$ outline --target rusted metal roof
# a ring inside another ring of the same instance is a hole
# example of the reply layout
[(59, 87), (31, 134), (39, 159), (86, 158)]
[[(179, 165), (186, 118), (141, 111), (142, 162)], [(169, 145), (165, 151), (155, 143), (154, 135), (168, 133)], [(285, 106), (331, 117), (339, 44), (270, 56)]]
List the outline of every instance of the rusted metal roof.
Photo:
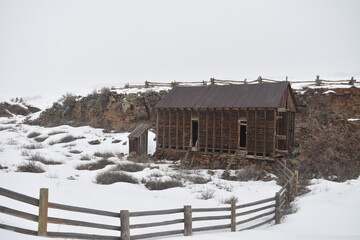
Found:
[(251, 108), (274, 108), (278, 107), (282, 97), (287, 89), (291, 87), (288, 82), (279, 82), (277, 83), (249, 84), (237, 85), (216, 85), (202, 86), (180, 87), (175, 87), (154, 107), (158, 108)]
[(139, 124), (128, 136), (129, 139), (137, 138), (138, 137), (150, 128), (152, 126), (149, 124)]

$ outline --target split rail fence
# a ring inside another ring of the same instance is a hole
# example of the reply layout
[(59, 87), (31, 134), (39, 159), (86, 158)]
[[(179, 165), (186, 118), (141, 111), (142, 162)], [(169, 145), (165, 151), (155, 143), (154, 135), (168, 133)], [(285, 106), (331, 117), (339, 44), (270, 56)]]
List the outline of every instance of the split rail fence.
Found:
[[(123, 88), (111, 87), (111, 90), (134, 88), (140, 88), (163, 87), (187, 86), (199, 85), (220, 84), (220, 85), (233, 84), (248, 84), (274, 82), (289, 81), (287, 76), (284, 80), (276, 80), (265, 78), (264, 79), (260, 75), (257, 79), (253, 80), (248, 80), (246, 79), (242, 81), (236, 80), (223, 80), (212, 78), (208, 81), (202, 80), (204, 81), (190, 82), (178, 82), (174, 81), (169, 83), (153, 82), (145, 81), (144, 85), (134, 85), (126, 84)], [(321, 79), (318, 74), (314, 80), (304, 81), (292, 81), (289, 83), (296, 84), (305, 84), (309, 86), (317, 86), (338, 85), (345, 85), (355, 87), (356, 80), (353, 76), (352, 78), (347, 80), (331, 80)]]
[[(230, 207), (208, 208), (193, 208), (190, 206), (176, 209), (153, 211), (131, 212), (127, 210), (122, 210), (119, 212), (112, 212), (48, 202), (48, 189), (40, 189), (40, 195), (39, 199), (35, 198), (2, 188), (0, 188), (0, 196), (8, 198), (38, 207), (38, 215), (28, 213), (0, 205), (0, 212), (20, 218), (36, 222), (38, 227), (37, 231), (22, 228), (1, 223), (0, 228), (17, 232), (29, 235), (59, 238), (86, 239), (131, 240), (142, 239), (181, 234), (185, 236), (189, 236), (196, 232), (226, 229), (233, 231), (239, 231), (251, 229), (273, 222), (278, 225), (282, 218), (290, 206), (293, 196), (297, 194), (297, 185), (298, 173), (290, 171), (281, 161), (277, 161), (278, 174), (280, 179), (285, 182), (282, 188), (272, 197), (245, 204), (236, 205), (236, 202), (232, 202)], [(87, 221), (82, 221), (63, 218), (50, 217), (48, 213), (48, 209), (53, 209), (71, 212), (75, 217), (77, 213), (83, 213), (115, 219), (118, 225), (112, 225)], [(49, 224), (68, 225), (96, 229), (116, 231), (116, 236), (82, 233), (51, 231), (47, 230)], [(130, 219), (143, 218), (150, 216), (156, 216), (165, 215), (171, 218), (173, 214), (180, 214), (179, 218), (162, 221), (130, 224)], [(149, 233), (144, 233), (145, 229), (167, 226), (174, 225), (180, 229), (163, 231), (155, 230)], [(130, 234), (131, 229), (140, 229), (143, 233), (134, 235)], [(199, 222), (200, 224), (196, 227), (192, 226)], [(184, 227), (178, 227), (179, 223)]]

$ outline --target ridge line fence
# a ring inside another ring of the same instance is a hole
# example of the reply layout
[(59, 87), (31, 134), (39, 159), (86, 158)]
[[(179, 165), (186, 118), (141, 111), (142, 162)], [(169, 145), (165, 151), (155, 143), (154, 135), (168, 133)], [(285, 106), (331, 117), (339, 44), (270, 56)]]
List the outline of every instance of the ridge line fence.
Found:
[[(230, 207), (204, 208), (193, 208), (190, 206), (184, 206), (183, 208), (164, 210), (133, 212), (124, 209), (119, 212), (113, 212), (54, 203), (48, 201), (49, 190), (44, 188), (40, 189), (40, 194), (39, 199), (35, 198), (2, 188), (0, 188), (0, 195), (15, 200), (38, 207), (38, 215), (32, 214), (3, 206), (0, 205), (0, 213), (11, 215), (15, 217), (37, 222), (37, 231), (8, 225), (0, 223), (0, 228), (34, 236), (44, 236), (58, 238), (89, 239), (122, 240), (132, 240), (182, 234), (185, 236), (189, 236), (196, 232), (226, 229), (230, 229), (233, 233), (240, 226), (248, 225), (237, 230), (240, 231), (251, 229), (273, 222), (279, 224), (282, 218), (290, 207), (290, 203), (297, 194), (298, 184), (298, 172), (289, 170), (283, 162), (277, 159), (277, 174), (280, 181), (284, 182), (282, 188), (272, 197), (248, 203), (237, 205), (235, 201), (232, 201)], [(59, 210), (71, 212), (72, 214), (79, 213), (83, 213), (116, 219), (119, 224), (115, 225), (86, 221), (82, 221), (63, 218), (50, 217), (48, 213), (49, 208)], [(49, 224), (66, 225), (96, 229), (116, 231), (116, 236), (82, 233), (51, 231), (47, 230)], [(177, 218), (163, 221), (153, 221), (144, 223), (130, 224), (130, 219), (143, 218), (150, 216), (157, 216), (164, 215), (172, 217), (173, 214), (180, 214), (183, 216)], [(164, 231), (160, 230), (134, 235), (130, 234), (130, 229), (143, 229), (166, 226), (184, 224), (180, 229)], [(221, 224), (216, 225), (208, 224), (220, 220)], [(192, 226), (199, 222), (200, 226), (194, 227)], [(198, 216), (192, 216), (197, 214), (201, 214)]]
[[(175, 81), (166, 83), (145, 81), (144, 85), (130, 85), (128, 82), (123, 88), (119, 88), (112, 86), (110, 90), (117, 90), (133, 88), (140, 88), (163, 87), (170, 87), (183, 86), (206, 85), (212, 85), (219, 84), (223, 85), (240, 84), (249, 84), (260, 83), (258, 84), (266, 83), (288, 81), (288, 76), (283, 80), (278, 80), (263, 78), (260, 75), (257, 79), (253, 80), (248, 80), (246, 79), (242, 81), (238, 80), (223, 80), (212, 78), (208, 81), (202, 80), (204, 81), (190, 82), (179, 82)], [(353, 76), (352, 78), (347, 80), (331, 80), (321, 79), (318, 74), (314, 80), (304, 81), (291, 81), (290, 83), (308, 84), (310, 86), (315, 86), (336, 85), (347, 85), (355, 87), (356, 80)]]

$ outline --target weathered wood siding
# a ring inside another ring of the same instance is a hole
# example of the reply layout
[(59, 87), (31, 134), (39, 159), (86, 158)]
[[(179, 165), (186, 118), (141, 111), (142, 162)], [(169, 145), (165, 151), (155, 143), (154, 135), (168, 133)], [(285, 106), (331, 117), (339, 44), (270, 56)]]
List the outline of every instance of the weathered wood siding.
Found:
[[(275, 154), (276, 150), (287, 150), (293, 143), (293, 127), (287, 127), (287, 124), (293, 124), (295, 114), (291, 112), (277, 113), (276, 109), (201, 109), (197, 110), (179, 109), (158, 109), (158, 125), (157, 148), (188, 149), (192, 138), (192, 121), (198, 121), (198, 150), (204, 152), (224, 152), (233, 153), (240, 148), (240, 121), (245, 121), (247, 129), (246, 144), (246, 150), (250, 155), (267, 156)], [(286, 140), (278, 140), (275, 135), (285, 135)], [(276, 116), (280, 116), (277, 121)]]

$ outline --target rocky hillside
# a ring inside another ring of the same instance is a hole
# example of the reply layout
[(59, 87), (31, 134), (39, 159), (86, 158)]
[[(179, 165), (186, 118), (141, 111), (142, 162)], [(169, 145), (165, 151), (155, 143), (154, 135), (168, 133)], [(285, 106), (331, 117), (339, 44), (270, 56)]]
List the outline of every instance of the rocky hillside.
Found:
[(12, 103), (4, 102), (0, 103), (0, 117), (11, 117), (14, 115), (21, 115), (26, 116), (32, 113), (34, 113), (40, 111), (40, 109), (35, 107), (30, 106), (25, 104), (21, 101), (15, 101)]
[(352, 88), (350, 89), (307, 89), (304, 94), (298, 95), (296, 97), (299, 106), (299, 110), (296, 121), (296, 148), (294, 152), (294, 157), (291, 161), (295, 166), (301, 169), (302, 174), (309, 178), (315, 177), (341, 181), (359, 177), (360, 171), (360, 120), (355, 120), (360, 118), (360, 88)]
[(67, 94), (50, 108), (42, 112), (39, 118), (33, 121), (29, 121), (29, 123), (48, 127), (60, 125), (81, 126), (86, 125), (94, 127), (104, 128), (110, 130), (126, 131), (131, 130), (134, 126), (140, 122), (155, 122), (155, 114), (154, 107), (167, 91), (154, 92), (156, 91), (143, 92), (126, 94), (122, 93), (111, 92), (108, 88), (104, 88), (99, 92), (95, 92), (84, 97)]
[[(360, 121), (351, 119), (360, 119), (360, 89), (356, 88), (348, 89), (307, 89), (304, 93), (295, 95), (298, 105), (298, 112), (296, 122), (296, 146), (292, 156), (288, 159), (294, 168), (300, 169), (302, 176), (307, 179), (315, 177), (341, 181), (359, 177), (360, 169)], [(85, 97), (66, 95), (58, 103), (54, 103), (52, 107), (42, 112), (39, 118), (30, 123), (45, 126), (53, 126), (65, 124), (73, 126), (86, 125), (121, 131), (128, 131), (134, 128), (138, 123), (143, 122), (155, 123), (155, 117), (154, 106), (167, 92), (148, 92), (132, 94), (119, 94), (112, 92), (108, 89), (103, 89), (99, 92), (91, 94)]]

